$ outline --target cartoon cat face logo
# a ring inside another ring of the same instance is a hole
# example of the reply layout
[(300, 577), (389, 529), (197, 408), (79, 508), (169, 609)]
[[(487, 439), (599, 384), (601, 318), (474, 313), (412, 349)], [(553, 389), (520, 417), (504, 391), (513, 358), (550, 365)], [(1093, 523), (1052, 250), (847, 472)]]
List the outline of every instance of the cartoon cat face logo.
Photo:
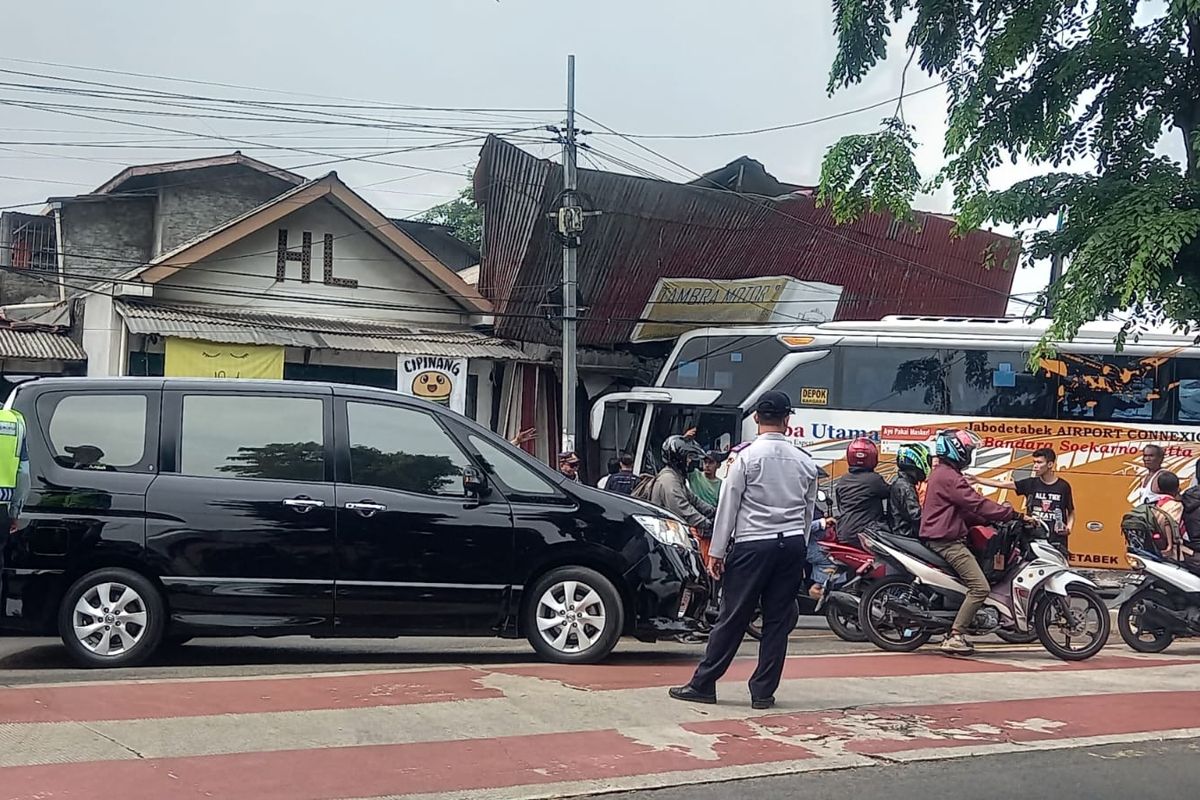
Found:
[(440, 372), (432, 371), (427, 371), (419, 374), (413, 379), (412, 392), (414, 396), (449, 406), (450, 399), (453, 389), (450, 377)]

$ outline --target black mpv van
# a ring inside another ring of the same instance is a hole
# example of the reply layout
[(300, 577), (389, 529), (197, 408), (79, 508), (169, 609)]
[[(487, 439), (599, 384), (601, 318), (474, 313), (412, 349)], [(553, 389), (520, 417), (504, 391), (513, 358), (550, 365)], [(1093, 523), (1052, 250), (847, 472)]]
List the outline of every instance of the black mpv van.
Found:
[(143, 663), (161, 646), (200, 636), (394, 637), (408, 635), (493, 635), (526, 638), (543, 658), (559, 662), (593, 663), (607, 656), (623, 633), (647, 640), (692, 630), (703, 601), (698, 558), (684, 525), (649, 504), (573, 483), (480, 426), (433, 404), (381, 390), (299, 382), (218, 381), (151, 378), (54, 378), (20, 384), (8, 402), (26, 416), (33, 489), (15, 532), (3, 534), (0, 580), (0, 626), (25, 632), (58, 633), (75, 659), (88, 666), (113, 667)]

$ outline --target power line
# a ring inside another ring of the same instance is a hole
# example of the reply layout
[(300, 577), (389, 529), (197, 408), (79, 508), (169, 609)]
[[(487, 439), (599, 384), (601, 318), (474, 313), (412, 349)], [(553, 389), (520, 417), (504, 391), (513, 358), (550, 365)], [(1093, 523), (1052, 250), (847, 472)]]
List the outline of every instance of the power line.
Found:
[[(176, 77), (69, 64), (56, 62), (0, 57), (0, 61), (52, 67), (87, 72), (110, 74), (172, 82), (274, 94), (330, 100), (345, 100), (331, 96), (219, 82)], [(561, 109), (553, 108), (473, 108), (441, 107), (395, 104), (379, 102), (366, 107), (403, 110), (458, 111), (473, 113), (496, 112), (527, 113), (561, 113)]]
[(950, 78), (920, 89), (868, 105), (816, 118), (801, 121), (745, 130), (694, 134), (641, 134), (613, 131), (611, 130), (597, 134), (603, 136), (616, 136), (627, 139), (658, 140), (693, 140), (727, 138), (753, 135), (807, 127), (873, 110), (893, 104), (902, 97), (910, 97), (937, 89), (949, 83)]

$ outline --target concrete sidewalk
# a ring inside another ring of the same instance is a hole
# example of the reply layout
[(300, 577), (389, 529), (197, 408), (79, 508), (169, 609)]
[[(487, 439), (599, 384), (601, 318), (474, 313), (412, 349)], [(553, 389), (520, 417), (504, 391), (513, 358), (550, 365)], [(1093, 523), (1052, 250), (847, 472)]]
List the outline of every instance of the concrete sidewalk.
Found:
[(1117, 741), (1200, 736), (1200, 664), (1194, 650), (1144, 658), (1114, 647), (1082, 665), (1057, 662), (1039, 648), (995, 646), (968, 661), (931, 654), (860, 654), (789, 658), (777, 710), (751, 711), (744, 683), (753, 661), (737, 661), (715, 706), (692, 706), (667, 699), (665, 687), (686, 681), (691, 667), (678, 661), (574, 667), (534, 664), (443, 667), (264, 677), (34, 685), (0, 690), (0, 799), (121, 797), (125, 800), (200, 797), (306, 800), (377, 797), (533, 798), (566, 796), (873, 764)]

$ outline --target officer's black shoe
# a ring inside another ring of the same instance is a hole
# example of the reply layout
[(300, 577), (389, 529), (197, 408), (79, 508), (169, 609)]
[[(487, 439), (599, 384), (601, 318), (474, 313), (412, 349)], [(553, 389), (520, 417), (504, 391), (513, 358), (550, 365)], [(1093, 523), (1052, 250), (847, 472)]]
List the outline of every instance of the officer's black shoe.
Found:
[(717, 699), (715, 694), (704, 694), (697, 691), (689, 685), (672, 688), (668, 691), (671, 698), (683, 701), (704, 704), (715, 704)]
[(752, 699), (752, 709), (759, 710), (766, 710), (772, 708), (775, 704), (775, 697), (771, 697), (756, 699)]

